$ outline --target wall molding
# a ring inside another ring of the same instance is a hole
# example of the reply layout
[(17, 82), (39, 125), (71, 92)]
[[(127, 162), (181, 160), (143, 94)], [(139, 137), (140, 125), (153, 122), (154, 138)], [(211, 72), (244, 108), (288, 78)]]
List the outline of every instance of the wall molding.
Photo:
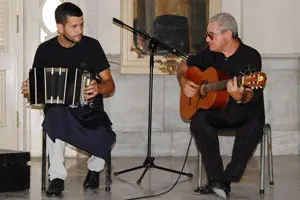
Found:
[(0, 70), (0, 127), (6, 125), (6, 119), (5, 121), (6, 111), (5, 107), (6, 102), (5, 97), (5, 81), (6, 77), (5, 76), (5, 72), (4, 70)]
[(296, 53), (294, 54), (263, 54), (261, 55), (263, 59), (291, 59), (300, 60), (300, 53)]

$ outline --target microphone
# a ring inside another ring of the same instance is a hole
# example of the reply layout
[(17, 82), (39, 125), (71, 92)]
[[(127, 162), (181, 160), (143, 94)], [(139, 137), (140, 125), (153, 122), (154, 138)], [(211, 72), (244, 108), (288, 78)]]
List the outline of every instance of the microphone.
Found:
[(85, 71), (83, 70), (88, 70), (86, 63), (83, 62), (79, 64), (79, 69)]
[(79, 70), (82, 70), (80, 71), (84, 72), (93, 73), (91, 71), (93, 70), (89, 67), (91, 66), (89, 66), (84, 62), (83, 62), (79, 64)]
[(122, 26), (124, 25), (124, 23), (118, 19), (114, 18), (113, 17), (113, 22), (114, 22)]

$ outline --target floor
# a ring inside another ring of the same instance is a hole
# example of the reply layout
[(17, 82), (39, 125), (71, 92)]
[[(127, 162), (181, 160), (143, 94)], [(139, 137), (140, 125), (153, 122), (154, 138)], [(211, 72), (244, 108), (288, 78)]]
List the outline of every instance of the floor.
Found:
[[(144, 169), (142, 169), (130, 172), (116, 176), (112, 175), (111, 193), (105, 191), (105, 175), (101, 172), (100, 189), (92, 191), (84, 191), (82, 185), (87, 171), (85, 158), (76, 159), (74, 158), (67, 158), (66, 165), (68, 169), (68, 177), (65, 182), (65, 190), (61, 199), (68, 200), (92, 200), (96, 199), (115, 200), (122, 200), (147, 195), (160, 193), (165, 191), (172, 187), (178, 177), (177, 174), (156, 169), (148, 170), (140, 185), (135, 184)], [(274, 156), (274, 172), (275, 182), (274, 186), (269, 186), (266, 180), (265, 194), (263, 196), (259, 195), (259, 183), (260, 179), (259, 168), (259, 157), (251, 158), (241, 182), (232, 184), (232, 191), (229, 199), (254, 200), (260, 199), (267, 200), (300, 200), (300, 156)], [(31, 167), (31, 188), (27, 191), (12, 192), (0, 193), (0, 199), (19, 200), (37, 200), (41, 199), (45, 200), (52, 199), (57, 199), (47, 197), (41, 191), (41, 159), (33, 157)], [(221, 199), (213, 195), (201, 195), (194, 192), (197, 182), (197, 177), (191, 178), (182, 176), (176, 186), (168, 193), (158, 197), (147, 199), (196, 200), (206, 200)], [(141, 165), (145, 158), (112, 158), (113, 172)], [(184, 158), (163, 157), (155, 159), (155, 164), (160, 166), (177, 170), (181, 170)], [(186, 165), (184, 171), (196, 175), (196, 161), (195, 157), (189, 157)], [(224, 164), (229, 161), (230, 157), (224, 157)]]

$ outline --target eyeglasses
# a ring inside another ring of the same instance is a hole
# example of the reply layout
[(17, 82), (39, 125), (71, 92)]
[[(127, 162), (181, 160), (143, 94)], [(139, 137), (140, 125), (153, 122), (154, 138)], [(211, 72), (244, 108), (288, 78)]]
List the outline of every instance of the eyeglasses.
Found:
[(216, 33), (208, 32), (204, 32), (203, 37), (204, 35), (204, 39), (205, 38), (209, 37), (210, 40), (214, 40), (216, 37), (217, 36), (225, 32)]

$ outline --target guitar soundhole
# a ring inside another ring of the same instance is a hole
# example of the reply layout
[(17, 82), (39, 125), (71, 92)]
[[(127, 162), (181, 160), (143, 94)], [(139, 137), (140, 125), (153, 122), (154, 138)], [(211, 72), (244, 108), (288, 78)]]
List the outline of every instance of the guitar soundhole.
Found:
[(199, 90), (200, 95), (199, 96), (201, 99), (205, 97), (206, 95), (206, 93), (205, 92), (201, 94)]

